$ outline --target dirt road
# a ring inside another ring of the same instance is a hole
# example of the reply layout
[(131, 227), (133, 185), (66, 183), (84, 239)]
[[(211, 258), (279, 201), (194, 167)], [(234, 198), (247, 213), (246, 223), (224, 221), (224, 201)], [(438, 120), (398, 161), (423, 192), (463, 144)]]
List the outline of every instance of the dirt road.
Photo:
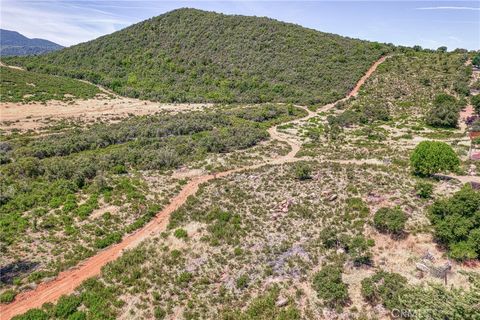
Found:
[[(199, 185), (217, 177), (218, 178), (237, 172), (254, 169), (269, 164), (274, 165), (301, 160), (294, 155), (300, 150), (301, 142), (279, 132), (276, 126), (269, 130), (272, 139), (286, 142), (291, 146), (291, 150), (288, 154), (257, 165), (240, 168), (219, 173), (215, 175), (209, 174), (193, 178), (171, 201), (165, 208), (158, 213), (156, 217), (142, 228), (124, 238), (120, 243), (111, 246), (91, 257), (73, 268), (60, 273), (54, 280), (41, 284), (33, 290), (25, 292), (19, 294), (12, 303), (0, 306), (0, 313), (2, 320), (9, 319), (16, 315), (21, 314), (31, 309), (40, 307), (47, 302), (54, 302), (64, 295), (72, 293), (85, 279), (99, 275), (103, 266), (119, 257), (123, 251), (134, 247), (144, 240), (165, 230), (171, 213), (184, 204), (188, 197), (195, 194), (198, 189)], [(343, 100), (356, 95), (361, 86), (366, 80), (386, 58), (384, 57), (373, 64), (349, 94)], [(291, 123), (297, 123), (308, 120), (319, 112), (328, 110), (335, 105), (333, 103), (320, 108), (314, 113), (303, 107), (309, 114), (303, 118), (294, 120)]]

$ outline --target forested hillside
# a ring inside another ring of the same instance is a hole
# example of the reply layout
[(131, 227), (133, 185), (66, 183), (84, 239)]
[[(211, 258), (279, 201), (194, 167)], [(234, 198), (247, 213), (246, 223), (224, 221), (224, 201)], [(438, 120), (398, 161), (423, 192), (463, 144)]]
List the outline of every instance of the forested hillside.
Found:
[(85, 79), (112, 89), (117, 93), (131, 97), (169, 102), (251, 102), (284, 101), (304, 103), (320, 103), (331, 102), (345, 95), (371, 64), (391, 48), (387, 45), (351, 39), (265, 18), (226, 15), (192, 9), (179, 9), (145, 21), (109, 35), (44, 56), (23, 58), (8, 58), (8, 63), (26, 66), (30, 70)]

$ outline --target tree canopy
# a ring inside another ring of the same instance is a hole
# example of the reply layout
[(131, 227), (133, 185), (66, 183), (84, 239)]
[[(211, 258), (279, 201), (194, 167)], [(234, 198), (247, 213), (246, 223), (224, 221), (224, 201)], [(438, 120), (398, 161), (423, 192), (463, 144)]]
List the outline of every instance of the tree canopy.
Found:
[(446, 142), (430, 141), (423, 141), (418, 144), (411, 155), (410, 160), (414, 173), (424, 176), (432, 175), (436, 173), (452, 171), (456, 170), (460, 163), (459, 158), (451, 147)]
[(379, 209), (374, 216), (374, 224), (377, 229), (382, 232), (388, 232), (393, 234), (397, 234), (402, 233), (405, 227), (405, 224), (408, 218), (406, 214), (398, 207), (392, 208), (385, 207)]
[(448, 247), (450, 256), (453, 258), (460, 260), (477, 258), (480, 254), (480, 192), (476, 191), (469, 185), (465, 185), (462, 189), (449, 198), (437, 200), (430, 209), (430, 219), (434, 228), (436, 237), (444, 244)]
[(480, 53), (477, 53), (472, 60), (472, 64), (478, 67), (480, 67)]
[(447, 94), (439, 94), (434, 98), (433, 106), (427, 114), (426, 121), (429, 125), (437, 127), (449, 127), (454, 128), (457, 126), (459, 118), (459, 108), (458, 103), (455, 97)]

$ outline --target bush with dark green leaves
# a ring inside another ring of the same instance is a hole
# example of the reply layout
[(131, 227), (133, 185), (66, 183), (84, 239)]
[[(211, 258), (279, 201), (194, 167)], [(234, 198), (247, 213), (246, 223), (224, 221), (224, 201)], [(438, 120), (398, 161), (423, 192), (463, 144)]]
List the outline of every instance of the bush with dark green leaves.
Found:
[(73, 295), (69, 295), (71, 296), (62, 296), (58, 301), (55, 308), (55, 316), (62, 319), (66, 318), (73, 314), (73, 313), (77, 311), (77, 309), (81, 303), (81, 299), (79, 296)]
[(206, 216), (206, 220), (209, 224), (207, 229), (210, 233), (209, 239), (211, 245), (219, 245), (223, 243), (227, 243), (231, 245), (239, 243), (239, 237), (242, 233), (241, 221), (241, 217), (239, 214), (221, 210), (219, 208), (215, 208), (209, 212)]
[(400, 308), (401, 304), (401, 298), (404, 293), (407, 283), (407, 279), (400, 275), (395, 273), (390, 273), (383, 271), (379, 271), (374, 275), (361, 281), (361, 291), (362, 295), (366, 301), (373, 305), (381, 303), (383, 305), (388, 309)]
[[(90, 278), (83, 282), (78, 289), (79, 294), (74, 294), (67, 296), (62, 296), (55, 305), (49, 304), (44, 304), (41, 309), (32, 309), (22, 315), (14, 317), (15, 320), (33, 320), (56, 319), (73, 319), (77, 320), (84, 319), (116, 319), (118, 316), (115, 309), (121, 307), (124, 302), (119, 299), (119, 290), (105, 284), (97, 278)], [(102, 269), (103, 275), (107, 275), (112, 277), (118, 282), (127, 277), (133, 277), (131, 265), (135, 262), (139, 262), (139, 250), (135, 253), (128, 251), (119, 259), (113, 263), (121, 265), (117, 268), (113, 265), (108, 265)], [(114, 270), (119, 272), (111, 272)]]
[(371, 265), (372, 261), (373, 255), (370, 249), (375, 245), (374, 239), (368, 239), (363, 236), (359, 235), (360, 236), (354, 236), (349, 243), (347, 249), (347, 254), (351, 257), (353, 262), (355, 266), (367, 265)]
[(374, 227), (381, 232), (391, 233), (396, 235), (401, 234), (404, 230), (406, 222), (408, 218), (401, 208), (397, 207), (392, 208), (386, 207), (378, 209), (374, 216)]
[(472, 60), (472, 64), (478, 67), (479, 69), (480, 67), (480, 53), (477, 53)]
[(238, 289), (242, 289), (247, 287), (249, 282), (249, 278), (248, 275), (244, 274), (237, 278), (236, 282), (236, 286)]
[(465, 185), (462, 189), (449, 198), (440, 199), (434, 202), (430, 209), (429, 217), (434, 229), (435, 237), (448, 248), (450, 257), (458, 260), (477, 259), (480, 254), (480, 192), (475, 190), (470, 185)]
[(26, 314), (16, 316), (11, 319), (13, 320), (46, 320), (50, 318), (48, 314), (44, 310), (38, 309), (30, 309), (30, 310), (25, 313)]
[(474, 109), (477, 114), (480, 114), (480, 95), (472, 95), (471, 99), (471, 103)]
[(0, 303), (8, 303), (12, 302), (15, 298), (16, 294), (16, 292), (12, 290), (7, 290), (0, 294)]
[(361, 235), (351, 236), (345, 233), (341, 233), (333, 228), (325, 228), (320, 233), (319, 239), (324, 247), (328, 249), (335, 248), (343, 248), (351, 259), (355, 266), (367, 265), (371, 265), (373, 255), (370, 249), (375, 245), (375, 240), (367, 238)]
[(294, 169), (296, 178), (300, 180), (306, 180), (311, 178), (311, 174), (312, 170), (310, 166), (308, 164), (301, 162), (295, 164)]
[(432, 108), (429, 111), (426, 116), (426, 123), (434, 127), (453, 128), (457, 127), (459, 119), (459, 111), (460, 111), (457, 99), (453, 96), (446, 94), (440, 94), (435, 97)]
[(122, 234), (119, 232), (115, 232), (110, 234), (109, 234), (103, 238), (97, 240), (95, 243), (96, 248), (101, 249), (105, 248), (111, 245), (111, 244), (118, 243), (120, 242), (122, 238)]
[(423, 176), (430, 176), (437, 173), (456, 171), (460, 163), (460, 161), (454, 150), (446, 142), (432, 141), (421, 141), (415, 148), (410, 157), (410, 163), (415, 174)]
[(174, 236), (179, 239), (186, 239), (188, 236), (188, 234), (186, 230), (181, 228), (179, 228), (174, 231)]
[(415, 189), (417, 196), (424, 199), (431, 198), (433, 191), (433, 184), (426, 182), (420, 181), (415, 185)]
[(443, 319), (470, 319), (475, 320), (479, 318), (480, 310), (480, 277), (478, 273), (474, 272), (465, 273), (461, 272), (463, 275), (467, 276), (467, 280), (470, 286), (466, 289), (452, 286), (445, 286), (441, 284), (434, 284), (423, 286), (409, 286), (407, 290), (401, 295), (401, 305), (394, 308), (412, 310), (416, 314), (415, 319), (420, 320)]
[(316, 290), (318, 297), (324, 301), (324, 303), (330, 307), (337, 308), (343, 306), (349, 300), (348, 287), (342, 280), (342, 267), (338, 265), (328, 265), (323, 267), (320, 271), (315, 274), (312, 285), (315, 290)]

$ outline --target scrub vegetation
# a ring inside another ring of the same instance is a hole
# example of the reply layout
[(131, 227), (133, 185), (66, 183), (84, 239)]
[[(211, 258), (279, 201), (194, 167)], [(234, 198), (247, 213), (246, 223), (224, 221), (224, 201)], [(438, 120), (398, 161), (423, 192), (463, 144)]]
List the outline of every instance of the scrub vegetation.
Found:
[(71, 101), (74, 99), (83, 99), (92, 98), (101, 92), (96, 86), (76, 80), (65, 77), (48, 75), (5, 67), (0, 67), (1, 78), (0, 81), (0, 100), (3, 102), (29, 102), (38, 101), (45, 102), (49, 100), (56, 100)]
[[(149, 234), (123, 252), (119, 258), (104, 265), (100, 273), (57, 301), (31, 310), (15, 319), (276, 319), (281, 320), (312, 319), (476, 319), (480, 313), (480, 274), (478, 263), (480, 243), (478, 165), (469, 158), (470, 143), (465, 122), (476, 105), (475, 82), (479, 75), (469, 63), (474, 54), (461, 50), (402, 48), (339, 37), (264, 18), (229, 16), (183, 8), (146, 21), (107, 36), (41, 57), (9, 58), (8, 63), (18, 63), (36, 72), (86, 79), (106, 86), (125, 96), (164, 101), (225, 102), (204, 109), (179, 113), (160, 113), (64, 127), (49, 134), (13, 133), (0, 139), (0, 233), (2, 261), (1, 303), (13, 303), (28, 289), (102, 250), (107, 250), (133, 232)], [(345, 97), (371, 63), (384, 54), (388, 55), (359, 90), (333, 104), (324, 104)], [(154, 220), (157, 229), (141, 228), (170, 202), (168, 220)]]
[[(181, 187), (182, 181), (170, 178), (167, 171), (189, 164), (202, 162), (211, 154), (224, 154), (254, 146), (269, 138), (266, 130), (269, 126), (303, 115), (304, 110), (278, 105), (264, 105), (255, 107), (231, 106), (211, 112), (195, 112), (171, 115), (163, 114), (156, 116), (132, 117), (117, 123), (98, 123), (85, 128), (75, 128), (58, 134), (32, 139), (27, 136), (8, 136), (1, 144), (0, 240), (2, 244), (2, 255), (15, 266), (17, 254), (22, 253), (35, 265), (34, 272), (26, 277), (20, 271), (16, 281), (27, 283), (40, 280), (75, 264), (98, 251), (121, 240), (124, 234), (132, 232), (147, 223)], [(12, 284), (15, 277), (11, 277), (5, 281)], [(33, 251), (29, 248), (31, 244), (35, 244)]]

